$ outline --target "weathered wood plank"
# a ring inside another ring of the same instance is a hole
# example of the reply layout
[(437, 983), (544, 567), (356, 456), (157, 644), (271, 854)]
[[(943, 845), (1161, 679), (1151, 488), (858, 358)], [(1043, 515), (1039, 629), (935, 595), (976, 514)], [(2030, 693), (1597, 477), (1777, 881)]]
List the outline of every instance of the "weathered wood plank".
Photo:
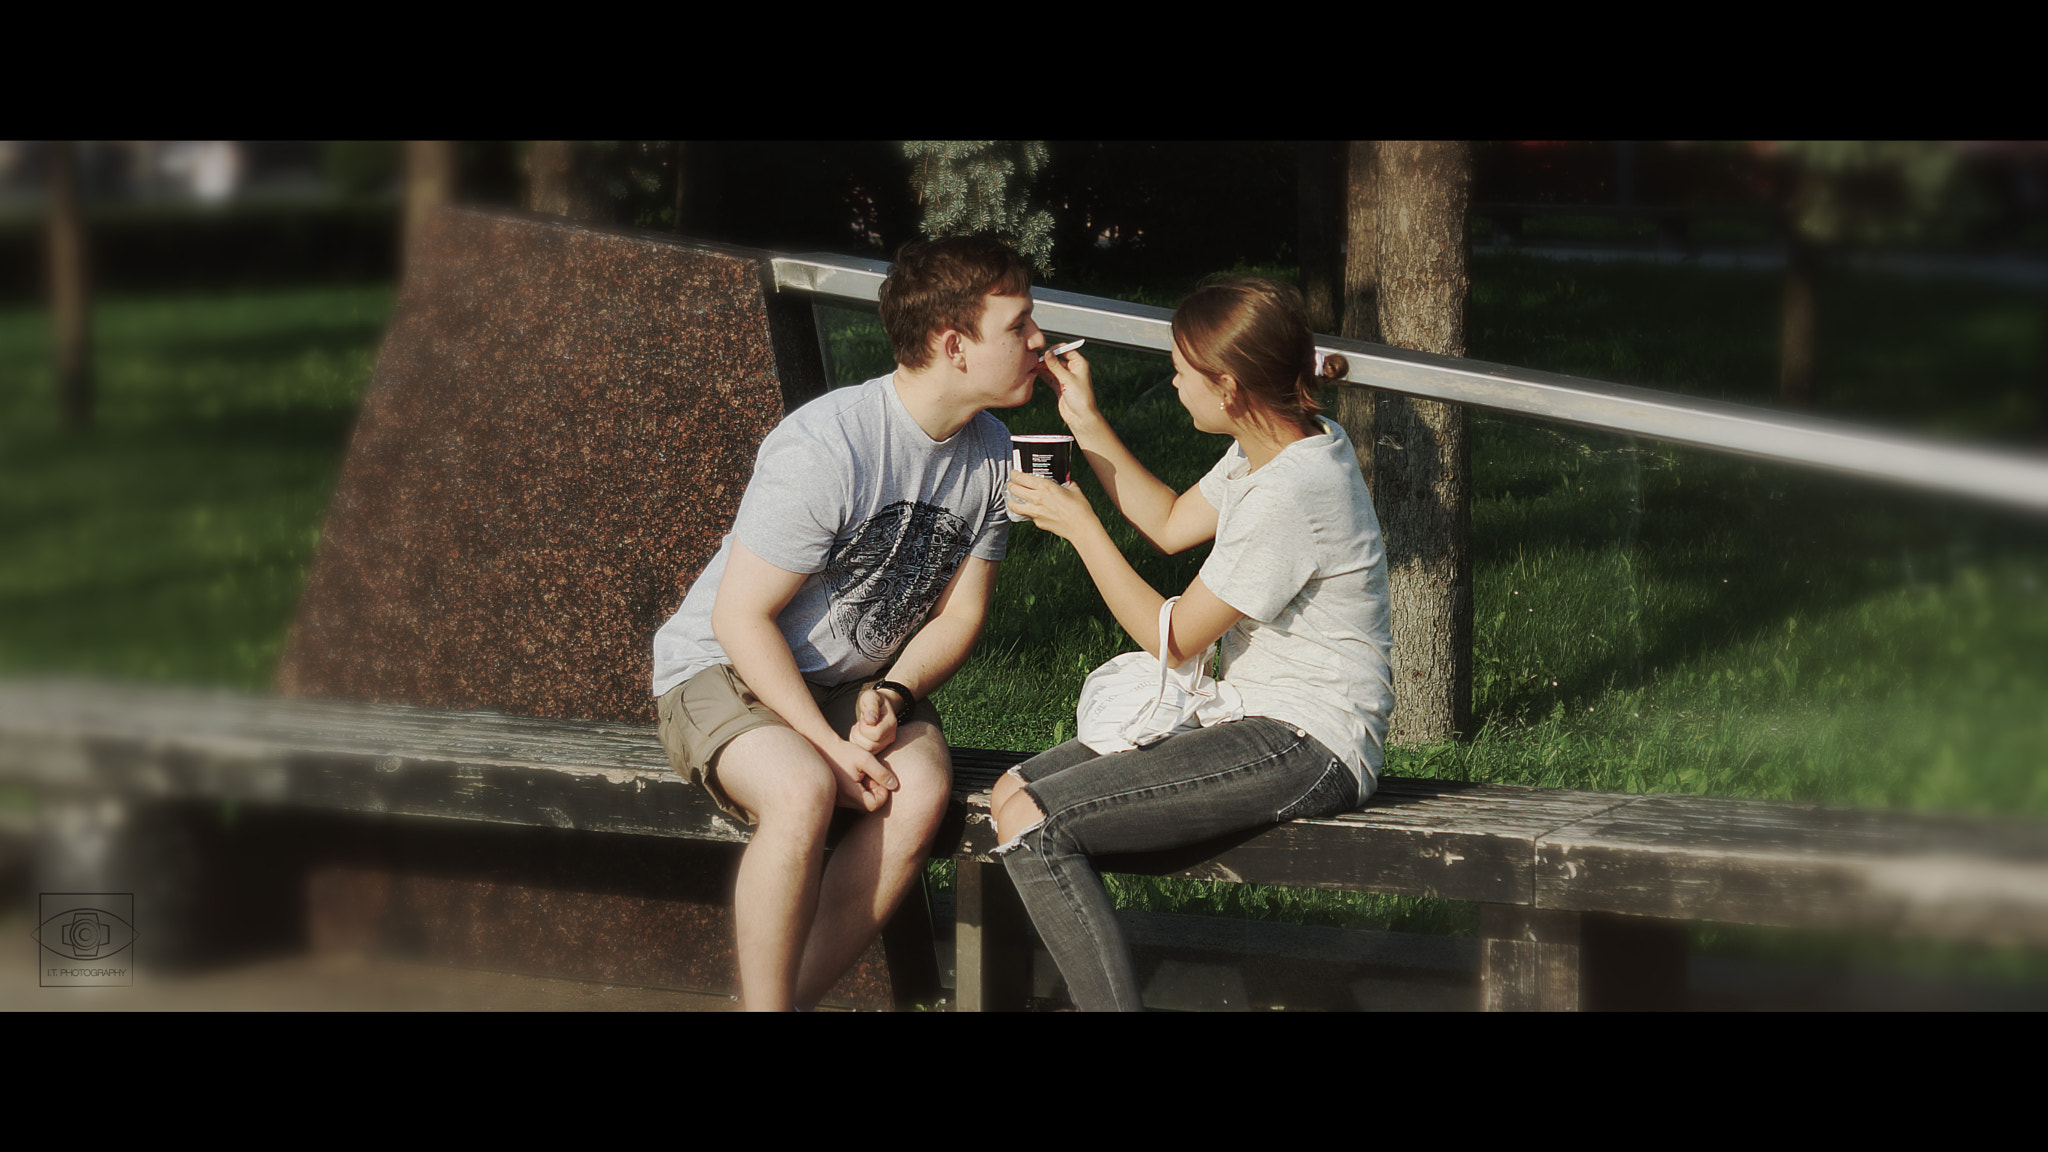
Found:
[[(429, 816), (537, 826), (743, 842), (748, 833), (694, 788), (669, 773), (622, 772), (584, 765), (510, 764), (435, 756), (415, 748), (401, 752), (291, 749), (280, 745), (190, 745), (164, 739), (147, 744), (121, 737), (31, 738), (11, 735), (0, 755), (0, 772), (55, 790), (112, 792), (139, 798), (168, 800), (205, 797), (366, 813)], [(25, 761), (30, 771), (11, 771)]]
[(955, 886), (956, 920), (956, 1008), (967, 1012), (1012, 1011), (1024, 1008), (1031, 994), (1031, 954), (1026, 914), (1002, 864), (968, 860), (957, 862)]
[[(1388, 778), (1366, 809), (1332, 818), (1298, 821), (1179, 851), (1103, 860), (1110, 871), (1447, 897), (1497, 904), (1644, 917), (1915, 932), (2048, 944), (2048, 828), (2031, 822), (1673, 796), (1639, 796)], [(0, 775), (59, 792), (112, 792), (143, 799), (222, 798), (356, 812), (406, 814), (740, 843), (749, 833), (672, 774), (649, 726), (437, 711), (404, 706), (279, 699), (186, 688), (51, 682), (0, 683)], [(1021, 753), (956, 749), (955, 798), (936, 851), (984, 864), (994, 843), (986, 789)]]
[(1684, 929), (1667, 922), (1601, 914), (1503, 905), (1484, 905), (1481, 910), (1482, 1009), (1492, 1011), (1670, 1010), (1683, 1007), (1687, 977)]
[(1580, 916), (1575, 913), (1491, 903), (1481, 908), (1481, 957), (1482, 1009), (1491, 1012), (1516, 1011), (1578, 1011), (1581, 1006), (1580, 971)]
[(1536, 850), (1536, 903), (1541, 906), (1665, 918), (1958, 937), (1994, 942), (2048, 944), (2048, 828), (2030, 821), (1710, 798), (1656, 795), (1641, 798), (1546, 836)]
[[(1365, 809), (1328, 818), (1296, 820), (1174, 850), (1103, 858), (1097, 863), (1106, 871), (1277, 885), (1428, 896), (1485, 902), (1528, 903), (1533, 897), (1530, 868), (1534, 843), (1543, 834), (1628, 802), (1630, 796), (1444, 781), (1388, 779)], [(981, 790), (965, 796), (968, 809), (956, 855), (962, 860), (989, 862), (997, 840), (986, 815), (987, 793)]]
[[(649, 726), (443, 712), (403, 706), (271, 699), (188, 689), (9, 684), (0, 695), (0, 771), (55, 787), (165, 798), (216, 797), (373, 813), (441, 816), (494, 822), (743, 842), (749, 833), (671, 773)], [(1104, 861), (1111, 870), (1516, 903), (1530, 901), (1529, 864), (1534, 837), (1626, 801), (1626, 797), (1435, 781), (1389, 781), (1367, 810), (1324, 820), (1299, 821), (1180, 851)], [(995, 837), (986, 815), (987, 786), (1022, 754), (964, 749), (957, 751), (956, 804), (941, 835), (941, 852), (986, 862)]]

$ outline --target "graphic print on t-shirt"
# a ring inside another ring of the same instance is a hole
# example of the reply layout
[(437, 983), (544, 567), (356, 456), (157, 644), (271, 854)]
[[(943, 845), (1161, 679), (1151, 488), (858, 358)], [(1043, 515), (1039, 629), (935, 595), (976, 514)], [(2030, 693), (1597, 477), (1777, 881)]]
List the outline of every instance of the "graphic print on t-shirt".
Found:
[(973, 541), (968, 522), (941, 506), (908, 500), (888, 505), (857, 527), (846, 543), (835, 548), (821, 574), (832, 603), (830, 620), (834, 635), (847, 639), (867, 658), (887, 659), (931, 608)]

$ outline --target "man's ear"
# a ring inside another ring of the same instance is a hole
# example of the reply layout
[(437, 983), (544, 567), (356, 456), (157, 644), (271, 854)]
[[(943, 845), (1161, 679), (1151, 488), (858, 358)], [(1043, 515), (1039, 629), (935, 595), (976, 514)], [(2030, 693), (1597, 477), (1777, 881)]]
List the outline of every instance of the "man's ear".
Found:
[(941, 331), (938, 335), (938, 356), (951, 364), (964, 353), (965, 336), (957, 330), (949, 328)]

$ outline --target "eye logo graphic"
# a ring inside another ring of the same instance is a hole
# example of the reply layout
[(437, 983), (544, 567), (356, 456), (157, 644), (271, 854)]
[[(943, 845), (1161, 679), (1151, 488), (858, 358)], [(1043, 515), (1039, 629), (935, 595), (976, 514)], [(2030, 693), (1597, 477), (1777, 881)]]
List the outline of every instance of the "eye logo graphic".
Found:
[(132, 985), (133, 946), (138, 937), (133, 924), (133, 894), (42, 894), (41, 921), (33, 935), (41, 947), (39, 973), (42, 986)]

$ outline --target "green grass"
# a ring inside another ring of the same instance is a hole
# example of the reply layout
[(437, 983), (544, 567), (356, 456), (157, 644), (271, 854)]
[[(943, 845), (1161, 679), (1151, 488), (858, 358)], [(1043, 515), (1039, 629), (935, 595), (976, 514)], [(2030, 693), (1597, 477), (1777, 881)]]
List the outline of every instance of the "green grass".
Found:
[[(2048, 527), (2039, 520), (1794, 469), (1482, 414), (1474, 424), (1475, 731), (1469, 740), (1392, 750), (1389, 774), (2048, 816), (2048, 592)], [(385, 288), (103, 300), (96, 309), (100, 423), (76, 438), (57, 430), (45, 313), (0, 310), (0, 674), (63, 671), (265, 688), (279, 655), (393, 296)], [(1766, 275), (1494, 257), (1475, 265), (1470, 352), (1478, 358), (1752, 403), (1768, 402), (1775, 374), (1775, 278)], [(2001, 438), (2034, 424), (2037, 303), (2025, 291), (1842, 274), (1823, 284), (1821, 409), (1933, 434)], [(1071, 735), (1074, 694), (1088, 669), (1130, 647), (1065, 543), (1024, 525), (1014, 531), (995, 610), (973, 660), (938, 697), (955, 743), (1038, 751)], [(1216, 884), (1113, 879), (1126, 906), (1407, 930), (1470, 931), (1470, 905)], [(1090, 346), (1102, 403), (1139, 456), (1176, 489), (1194, 483), (1228, 444), (1190, 428), (1161, 356)], [(853, 382), (889, 370), (888, 349), (872, 319), (846, 314), (828, 323), (837, 378)], [(1154, 556), (1084, 482), (1126, 553), (1155, 588), (1185, 588), (1206, 552)], [(2044, 972), (2037, 959), (1920, 949), (1979, 970)], [(1016, 432), (1057, 429), (1049, 396), (1003, 416)], [(1709, 947), (1770, 950), (1779, 938), (1712, 929), (1699, 937)], [(1123, 294), (1169, 305), (1191, 284)]]
[[(1613, 501), (1606, 526), (1580, 512), (1563, 537), (1543, 498), (1494, 497), (1475, 508), (1475, 529), (1490, 527), (1475, 589), (1475, 698), (1483, 723), (1474, 741), (1435, 751), (1428, 774), (1532, 784), (1767, 797), (1938, 809), (2048, 813), (2040, 750), (2048, 745), (2048, 604), (2039, 579), (2047, 542), (2039, 526), (1955, 508), (1914, 509), (1911, 499), (1837, 490), (1781, 471), (1721, 463), (1693, 458), (1638, 475)], [(1704, 484), (1711, 492), (1695, 503), (1685, 488)]]
[(283, 643), (393, 298), (387, 287), (102, 301), (95, 310), (97, 421), (92, 431), (72, 437), (57, 430), (47, 314), (33, 308), (0, 312), (0, 621), (0, 672), (59, 671), (266, 688)]

